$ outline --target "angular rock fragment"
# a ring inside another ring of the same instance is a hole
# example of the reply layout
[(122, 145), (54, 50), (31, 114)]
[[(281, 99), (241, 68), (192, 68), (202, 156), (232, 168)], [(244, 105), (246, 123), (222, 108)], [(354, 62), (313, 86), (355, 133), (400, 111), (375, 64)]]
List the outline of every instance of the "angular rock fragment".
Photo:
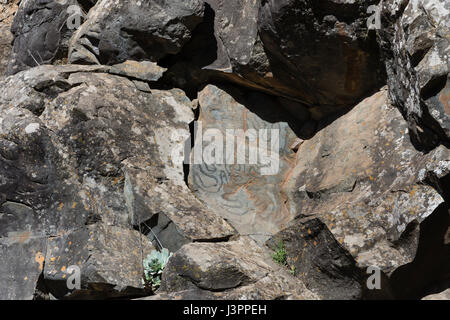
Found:
[[(143, 284), (143, 268), (142, 261), (154, 248), (147, 238), (135, 231), (101, 224), (88, 226), (64, 235), (49, 238), (45, 260), (44, 279), (46, 289), (55, 297), (61, 299), (93, 299), (127, 297), (140, 296), (145, 295), (146, 291)], [(80, 272), (80, 288), (71, 289), (67, 288), (67, 281), (73, 272), (69, 268), (76, 265)]]
[(362, 292), (364, 276), (362, 271), (357, 267), (356, 262), (350, 254), (336, 240), (326, 226), (318, 219), (313, 219), (303, 222), (297, 222), (292, 226), (285, 229), (270, 239), (268, 243), (273, 250), (277, 250), (277, 246), (281, 243), (285, 248), (287, 252), (287, 263), (290, 268), (295, 271), (296, 276), (304, 282), (308, 289), (314, 292), (325, 299), (337, 299), (352, 300), (362, 298)]
[(449, 115), (449, 107), (450, 31), (450, 9), (448, 1), (443, 0), (423, 1), (398, 1), (386, 0), (381, 2), (382, 14), (382, 27), (379, 32), (379, 40), (386, 66), (388, 77), (389, 92), (394, 105), (398, 107), (407, 119), (412, 137), (416, 147), (425, 150), (431, 150), (441, 143), (448, 144), (450, 126)]
[(28, 0), (21, 2), (13, 23), (11, 29), (14, 36), (13, 50), (13, 54), (8, 67), (7, 74), (13, 74), (31, 67), (63, 61), (67, 60), (68, 44), (69, 39), (73, 32), (73, 29), (69, 28), (67, 22), (70, 16), (69, 7), (79, 5), (76, 0), (61, 1), (47, 0), (40, 1)]
[(163, 274), (161, 287), (158, 299), (166, 299), (170, 297), (199, 297), (203, 299), (271, 299), (292, 297), (310, 299), (317, 297), (306, 289), (301, 282), (297, 282), (285, 271), (276, 266), (266, 251), (258, 246), (252, 239), (240, 238), (239, 240), (226, 243), (217, 243), (213, 244), (199, 243), (188, 244), (178, 251), (170, 260)]

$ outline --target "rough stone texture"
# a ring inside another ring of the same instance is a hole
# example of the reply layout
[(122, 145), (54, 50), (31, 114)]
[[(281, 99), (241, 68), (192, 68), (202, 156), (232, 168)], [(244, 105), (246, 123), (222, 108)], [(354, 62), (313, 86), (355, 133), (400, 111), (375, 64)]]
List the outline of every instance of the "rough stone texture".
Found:
[(176, 54), (188, 42), (195, 27), (202, 21), (204, 6), (202, 2), (198, 0), (179, 1), (175, 0), (162, 1), (144, 1), (132, 0), (128, 1), (106, 0), (100, 0), (91, 10), (87, 16), (87, 20), (75, 34), (71, 40), (69, 56), (69, 63), (112, 64), (122, 63), (126, 60), (146, 60), (157, 61), (169, 54)]
[[(45, 257), (45, 249), (31, 241), (28, 250), (14, 244), (38, 237), (56, 237), (71, 234), (80, 242), (89, 242), (76, 231), (85, 226), (101, 223), (127, 230), (156, 218), (155, 225), (160, 227), (159, 238), (163, 245), (173, 251), (190, 241), (225, 239), (233, 235), (234, 231), (225, 221), (204, 208), (203, 204), (191, 194), (184, 181), (182, 158), (178, 163), (175, 152), (182, 152), (193, 114), (190, 101), (180, 90), (143, 92), (138, 90), (133, 82), (126, 78), (108, 74), (109, 66), (43, 66), (6, 78), (0, 82), (0, 106), (1, 110), (0, 131), (1, 214), (0, 235), (2, 242), (14, 246), (5, 248), (9, 254), (15, 254), (27, 259), (41, 252)], [(22, 277), (23, 270), (17, 269), (17, 273), (5, 275), (4, 282), (13, 277)], [(21, 298), (29, 297), (33, 292), (29, 292)], [(122, 283), (114, 280), (113, 285)], [(34, 279), (31, 273), (29, 279)]]
[(449, 114), (450, 110), (449, 100), (450, 94), (449, 88), (450, 50), (450, 5), (448, 1), (444, 0), (422, 1), (424, 0), (406, 1), (383, 0), (382, 5), (382, 28), (379, 32), (380, 43), (386, 63), (391, 100), (402, 112), (408, 121), (411, 134), (417, 147), (428, 151), (441, 143), (448, 143), (450, 126)]
[(268, 241), (269, 246), (275, 251), (280, 242), (284, 244), (288, 256), (287, 263), (291, 268), (295, 268), (295, 275), (304, 282), (308, 288), (320, 296), (325, 299), (342, 299), (346, 300), (359, 299), (362, 297), (363, 280), (363, 275), (360, 269), (356, 266), (356, 262), (346, 249), (343, 248), (324, 224), (318, 219), (311, 219), (301, 223), (297, 223), (279, 233)]
[(67, 9), (71, 6), (79, 3), (75, 0), (69, 0), (64, 2), (51, 0), (22, 0), (11, 28), (14, 37), (13, 54), (8, 67), (8, 74), (14, 74), (20, 71), (36, 66), (66, 60), (68, 47), (68, 41), (73, 31), (67, 27), (67, 21), (70, 15)]
[(205, 299), (285, 299), (291, 297), (298, 299), (313, 299), (317, 297), (308, 290), (302, 284), (273, 262), (269, 254), (252, 240), (242, 236), (239, 240), (225, 243), (209, 244), (196, 243), (186, 245), (182, 248), (172, 257), (163, 273), (161, 289), (157, 298), (162, 299), (174, 298), (177, 296), (186, 297), (190, 296)]
[(181, 2), (169, 1), (159, 4), (155, 1), (147, 4), (135, 1), (127, 2), (126, 6), (111, 0), (102, 0), (88, 14), (87, 20), (72, 38), (69, 59), (71, 63), (110, 64), (120, 63), (128, 59), (159, 62), (170, 68), (165, 80), (188, 90), (194, 90), (212, 79), (224, 80), (279, 96), (285, 96), (314, 108), (320, 106), (321, 116), (339, 111), (354, 104), (366, 95), (382, 86), (384, 79), (384, 69), (380, 61), (375, 37), (367, 32), (366, 24), (368, 3), (341, 1), (310, 1), (304, 0), (292, 1), (262, 2), (253, 0), (237, 1), (208, 0), (205, 8), (196, 1)]
[(347, 1), (323, 0), (319, 1), (299, 0), (270, 0), (264, 2), (260, 11), (258, 24), (261, 39), (270, 62), (272, 76), (292, 91), (296, 91), (295, 96), (311, 106), (320, 105), (336, 108), (353, 105), (370, 92), (381, 87), (384, 79), (382, 69), (379, 63), (378, 49), (374, 38), (368, 35), (366, 23), (367, 17), (366, 11), (368, 6), (377, 1)]
[[(221, 164), (210, 164), (204, 161), (197, 162), (194, 149), (189, 179), (191, 187), (200, 198), (215, 212), (225, 218), (238, 230), (241, 235), (249, 235), (262, 241), (278, 231), (293, 218), (283, 205), (283, 200), (279, 190), (283, 184), (295, 155), (289, 148), (295, 141), (296, 137), (289, 124), (291, 117), (277, 102), (264, 94), (256, 93), (246, 94), (235, 88), (230, 87), (220, 88), (209, 84), (203, 91), (199, 93), (200, 123), (202, 127), (202, 136), (197, 131), (195, 146), (201, 146), (200, 152), (204, 155), (208, 153), (208, 148), (215, 146), (204, 137), (208, 129), (219, 129), (223, 137), (237, 145), (246, 147), (246, 160), (239, 164), (237, 158), (233, 159), (232, 164), (226, 164), (226, 144), (224, 148)], [(279, 155), (279, 166), (274, 165), (274, 171), (264, 175), (262, 169), (269, 169), (260, 156), (253, 164), (248, 151)], [(258, 138), (251, 142), (241, 133), (236, 137), (226, 132), (227, 129), (243, 130), (254, 129)], [(278, 130), (279, 136), (279, 145), (276, 150), (271, 147), (270, 141), (277, 139), (270, 130)], [(259, 136), (263, 128), (269, 130), (267, 134), (269, 142), (264, 143)]]
[[(103, 298), (184, 299), (419, 299), (435, 294), (446, 299), (450, 278), (450, 161), (447, 112), (448, 97), (449, 1), (382, 0), (381, 29), (367, 31), (367, 8), (377, 1), (333, 0), (148, 0), (144, 1), (92, 0), (22, 0), (13, 24), (14, 52), (9, 69), (10, 77), (1, 76), (11, 51), (9, 30), (19, 1), (0, 0), (0, 299), (99, 299)], [(164, 271), (161, 289), (154, 295), (142, 285), (142, 260), (149, 251), (163, 247), (174, 253)], [(237, 147), (260, 152), (255, 160), (248, 153), (240, 163), (218, 156), (222, 150), (213, 146), (220, 138), (235, 139), (227, 129), (249, 130), (249, 138), (238, 132)], [(77, 3), (88, 15), (74, 35), (67, 27), (68, 6)], [(80, 266), (82, 289), (71, 291), (65, 286), (70, 265)], [(367, 290), (368, 266), (381, 268), (381, 290)], [(286, 251), (286, 262), (273, 255), (281, 241)], [(203, 155), (219, 158), (213, 163), (195, 156), (200, 146)], [(64, 64), (68, 62), (85, 64), (56, 66), (38, 64)], [(265, 161), (272, 160), (273, 172)]]
[(127, 60), (126, 62), (112, 66), (110, 73), (138, 79), (143, 81), (154, 82), (158, 81), (163, 75), (166, 69), (160, 67), (155, 63), (145, 61), (141, 62)]
[[(390, 274), (396, 269), (418, 258), (421, 240), (419, 224), (427, 219), (435, 221), (439, 204), (444, 202), (445, 193), (440, 190), (443, 184), (438, 182), (449, 173), (449, 151), (445, 147), (441, 147), (426, 155), (415, 150), (408, 137), (408, 128), (399, 111), (387, 103), (387, 91), (381, 91), (361, 103), (350, 112), (322, 130), (312, 139), (304, 142), (299, 148), (295, 169), (291, 172), (290, 179), (283, 190), (288, 198), (287, 204), (292, 215), (296, 214), (299, 219), (312, 216), (321, 220), (345, 249), (351, 253), (361, 268), (372, 266), (380, 267), (386, 274)], [(441, 250), (444, 261), (448, 260), (447, 247)], [(448, 228), (448, 220), (441, 220), (442, 229)], [(442, 235), (435, 230), (438, 237), (444, 237), (445, 231)], [(434, 243), (438, 248), (442, 239)], [(439, 223), (431, 222), (436, 228)], [(301, 220), (296, 225), (302, 226)], [(297, 255), (302, 249), (298, 248)]]
[(12, 50), (12, 46), (13, 36), (10, 30), (13, 18), (17, 10), (18, 6), (19, 0), (9, 0), (0, 2), (0, 76), (4, 75), (9, 62)]
[[(142, 279), (143, 270), (142, 261), (154, 248), (148, 240), (137, 231), (100, 224), (87, 226), (69, 233), (49, 238), (45, 261), (44, 273), (45, 285), (52, 295), (57, 298), (84, 299), (91, 299), (110, 298), (128, 296), (143, 296), (146, 291), (143, 286)], [(81, 273), (81, 289), (70, 292), (67, 288), (66, 283), (68, 277), (67, 268), (74, 265), (79, 266)]]

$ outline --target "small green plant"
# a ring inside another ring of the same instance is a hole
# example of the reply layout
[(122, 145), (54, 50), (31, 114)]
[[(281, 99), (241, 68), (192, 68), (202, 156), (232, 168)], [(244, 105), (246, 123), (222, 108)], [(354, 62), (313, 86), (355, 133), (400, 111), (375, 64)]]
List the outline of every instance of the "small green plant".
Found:
[(293, 276), (297, 275), (296, 274), (296, 267), (295, 266), (291, 266), (290, 269), (290, 274)]
[(172, 255), (168, 250), (164, 248), (160, 251), (154, 250), (145, 258), (143, 262), (144, 270), (144, 284), (152, 289), (152, 291), (156, 291), (160, 287), (161, 283), (161, 276), (163, 271), (166, 266), (169, 259)]
[(277, 248), (273, 256), (273, 260), (279, 264), (285, 266), (287, 265), (287, 253), (283, 241), (279, 241)]

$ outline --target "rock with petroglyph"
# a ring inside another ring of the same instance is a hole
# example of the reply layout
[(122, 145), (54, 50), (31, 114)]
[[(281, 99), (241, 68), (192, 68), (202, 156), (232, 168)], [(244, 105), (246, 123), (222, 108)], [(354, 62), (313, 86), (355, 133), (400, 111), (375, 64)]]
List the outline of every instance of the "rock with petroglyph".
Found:
[(307, 289), (302, 282), (290, 275), (288, 271), (277, 265), (272, 259), (268, 250), (259, 246), (255, 241), (247, 237), (242, 237), (238, 240), (225, 243), (209, 244), (195, 243), (186, 245), (182, 248), (172, 257), (163, 274), (161, 288), (156, 299), (188, 298), (213, 299), (251, 300), (288, 298), (295, 299), (316, 299), (320, 298)]
[(222, 88), (210, 85), (200, 92), (198, 98), (200, 113), (195, 144), (191, 159), (190, 184), (196, 195), (206, 203), (210, 209), (226, 219), (243, 235), (248, 235), (262, 242), (278, 231), (293, 218), (283, 204), (283, 196), (280, 189), (289, 173), (295, 154), (290, 148), (296, 139), (294, 131), (290, 125), (292, 118), (275, 99), (257, 92), (246, 94), (237, 88), (229, 87)]

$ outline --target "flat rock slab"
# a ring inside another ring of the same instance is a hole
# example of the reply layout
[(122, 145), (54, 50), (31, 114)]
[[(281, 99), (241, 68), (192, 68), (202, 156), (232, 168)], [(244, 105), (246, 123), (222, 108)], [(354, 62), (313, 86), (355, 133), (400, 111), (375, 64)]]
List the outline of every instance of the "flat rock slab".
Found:
[[(285, 180), (292, 164), (294, 154), (289, 148), (297, 138), (287, 122), (290, 117), (282, 110), (281, 106), (270, 100), (269, 96), (257, 93), (250, 97), (245, 97), (241, 91), (232, 88), (224, 89), (209, 84), (199, 95), (200, 115), (198, 125), (202, 127), (202, 134), (207, 134), (208, 129), (218, 130), (223, 140), (224, 149), (216, 152), (224, 152), (218, 163), (209, 163), (204, 161), (208, 148), (214, 148), (214, 144), (197, 134), (195, 145), (203, 147), (200, 152), (204, 159), (195, 156), (195, 147), (192, 155), (190, 175), (190, 186), (198, 196), (202, 200), (215, 212), (228, 220), (238, 231), (242, 235), (249, 235), (261, 241), (267, 240), (270, 236), (278, 231), (293, 218), (283, 205), (283, 196), (279, 191)], [(235, 152), (231, 149), (231, 159), (235, 153), (234, 164), (226, 164), (225, 149), (226, 140), (233, 142), (235, 146), (245, 146), (246, 150)], [(230, 129), (246, 131), (253, 129), (258, 138), (249, 142), (242, 134), (238, 133), (238, 138), (226, 132)], [(273, 166), (273, 173), (270, 169), (270, 165), (261, 156), (261, 152), (273, 157), (273, 161), (269, 161)], [(259, 136), (262, 130), (266, 130), (268, 140), (264, 142)], [(249, 149), (259, 158), (254, 163), (249, 154)], [(238, 162), (239, 156), (245, 156), (244, 162)], [(272, 148), (271, 141), (275, 141), (277, 145)], [(271, 130), (276, 130), (276, 137)]]

